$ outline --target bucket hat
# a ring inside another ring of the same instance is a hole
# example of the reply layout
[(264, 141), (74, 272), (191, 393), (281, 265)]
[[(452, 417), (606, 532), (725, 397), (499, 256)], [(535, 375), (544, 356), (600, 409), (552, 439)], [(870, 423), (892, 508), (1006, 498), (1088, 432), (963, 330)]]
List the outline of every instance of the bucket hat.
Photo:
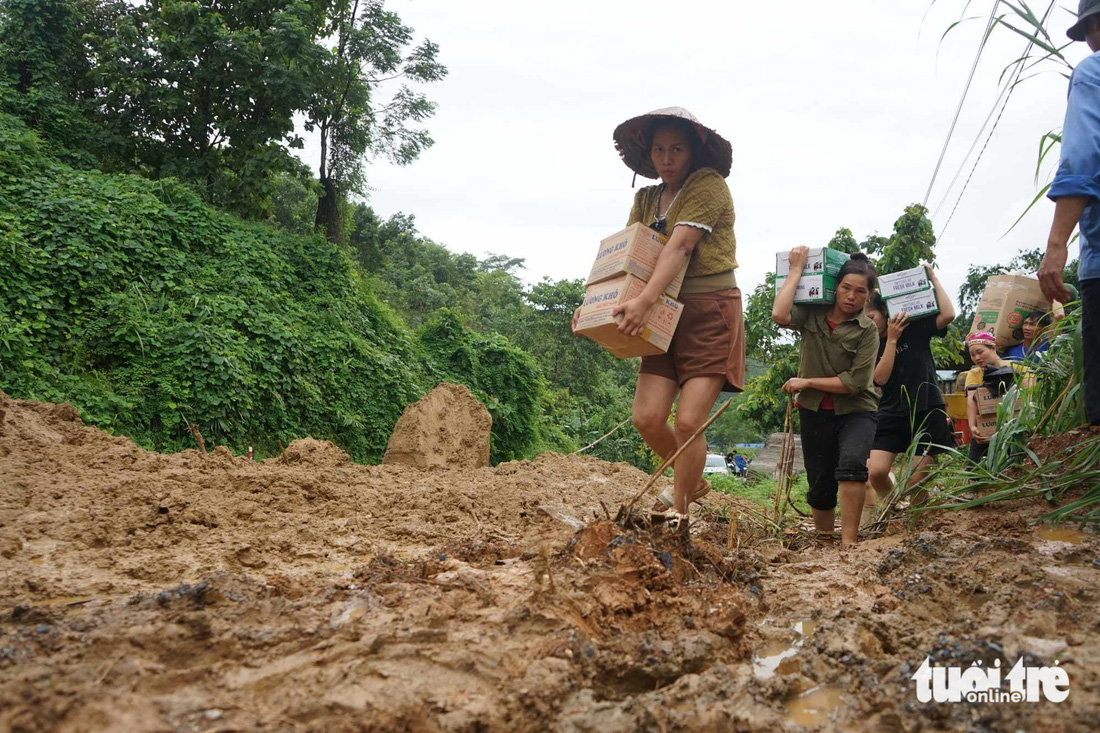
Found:
[(1078, 21), (1068, 29), (1067, 36), (1074, 41), (1084, 41), (1088, 27), (1090, 18), (1100, 12), (1100, 0), (1079, 0)]
[(654, 125), (664, 119), (679, 119), (688, 121), (696, 131), (700, 143), (695, 150), (695, 166), (713, 168), (724, 177), (729, 177), (732, 164), (732, 145), (711, 128), (705, 126), (691, 113), (679, 106), (659, 109), (630, 119), (617, 126), (613, 134), (615, 146), (625, 164), (638, 175), (653, 179), (660, 178), (650, 158), (649, 144)]

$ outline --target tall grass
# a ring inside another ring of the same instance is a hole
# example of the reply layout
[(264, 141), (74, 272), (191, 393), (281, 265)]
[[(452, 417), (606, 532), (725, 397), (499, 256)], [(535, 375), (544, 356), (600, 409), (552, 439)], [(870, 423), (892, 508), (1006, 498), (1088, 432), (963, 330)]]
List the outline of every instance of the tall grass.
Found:
[[(948, 458), (932, 470), (927, 483), (935, 487), (937, 498), (931, 505), (913, 510), (970, 508), (995, 502), (1040, 497), (1051, 503), (1052, 509), (1040, 520), (1057, 522), (1070, 521), (1083, 525), (1100, 524), (1100, 435), (1081, 430), (1085, 425), (1082, 385), (1083, 351), (1080, 303), (1066, 305), (1066, 317), (1049, 328), (1050, 349), (1041, 357), (1031, 362), (1035, 376), (1034, 386), (1026, 387), (1015, 384), (998, 407), (998, 430), (991, 440), (986, 457), (975, 466), (962, 450), (951, 451)], [(1079, 431), (1082, 438), (1061, 455), (1043, 459), (1033, 448), (1035, 440)]]

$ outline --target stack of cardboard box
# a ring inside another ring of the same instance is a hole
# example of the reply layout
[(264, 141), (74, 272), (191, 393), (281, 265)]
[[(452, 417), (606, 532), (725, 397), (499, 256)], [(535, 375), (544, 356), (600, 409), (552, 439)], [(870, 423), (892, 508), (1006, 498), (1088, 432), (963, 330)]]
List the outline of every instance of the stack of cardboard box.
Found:
[(914, 319), (934, 315), (939, 313), (935, 290), (925, 267), (921, 266), (885, 275), (879, 276), (879, 289), (885, 301), (889, 316), (902, 312), (908, 313), (910, 319)]
[(998, 409), (1004, 398), (1004, 394), (998, 394), (988, 387), (982, 386), (975, 391), (978, 408), (977, 425), (978, 432), (984, 436), (991, 436), (998, 430)]
[(684, 307), (675, 299), (679, 293), (687, 267), (687, 261), (651, 309), (648, 322), (641, 336), (628, 336), (618, 331), (620, 319), (611, 314), (615, 308), (640, 294), (653, 273), (666, 238), (642, 224), (636, 224), (603, 240), (586, 283), (587, 289), (573, 333), (593, 339), (617, 357), (624, 358), (661, 354), (667, 351)]
[[(823, 247), (810, 249), (795, 296), (794, 302), (800, 304), (830, 304), (835, 302), (837, 283), (837, 277), (842, 266), (850, 259), (849, 254)], [(775, 292), (777, 293), (786, 281), (790, 269), (789, 251), (776, 254), (776, 275)]]

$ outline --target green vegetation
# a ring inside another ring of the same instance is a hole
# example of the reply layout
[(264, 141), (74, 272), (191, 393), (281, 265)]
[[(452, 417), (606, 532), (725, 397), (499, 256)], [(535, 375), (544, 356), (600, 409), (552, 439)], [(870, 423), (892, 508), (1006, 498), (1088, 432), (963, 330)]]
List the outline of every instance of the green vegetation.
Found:
[(214, 210), (180, 182), (76, 170), (46, 155), (36, 136), (10, 116), (0, 115), (0, 272), (0, 387), (18, 397), (73, 402), (90, 422), (131, 437), (145, 446), (171, 450), (193, 445), (186, 422), (196, 422), (207, 438), (241, 451), (251, 444), (266, 452), (305, 434), (336, 441), (359, 460), (377, 460), (402, 409), (444, 378), (464, 382), (488, 405), (494, 417), (493, 457), (497, 460), (532, 454), (540, 430), (542, 382), (531, 358), (499, 337), (476, 335), (442, 312), (414, 334), (377, 299), (362, 272), (346, 254), (319, 237), (288, 234)]
[[(742, 479), (735, 476), (718, 474), (707, 477), (714, 489), (726, 494), (736, 496), (753, 501), (770, 513), (773, 508), (777, 486), (776, 482), (769, 477)], [(810, 513), (810, 507), (806, 504), (805, 499), (808, 488), (806, 476), (803, 472), (796, 478), (791, 494), (795, 504), (801, 512)]]

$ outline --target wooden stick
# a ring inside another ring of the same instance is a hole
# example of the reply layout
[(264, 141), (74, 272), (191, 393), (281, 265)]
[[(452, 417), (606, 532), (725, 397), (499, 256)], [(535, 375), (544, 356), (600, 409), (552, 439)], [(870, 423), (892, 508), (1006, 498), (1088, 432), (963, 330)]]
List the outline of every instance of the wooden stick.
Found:
[(594, 446), (617, 431), (633, 418), (628, 417), (617, 425), (612, 430), (586, 446), (568, 455), (574, 455), (586, 451)]
[(773, 521), (778, 524), (786, 486), (788, 482), (788, 455), (793, 452), (792, 409), (792, 400), (788, 396), (784, 425), (784, 437), (781, 446), (781, 452), (777, 468), (778, 473), (775, 499), (773, 505)]
[(199, 452), (206, 455), (207, 452), (204, 440), (197, 425), (191, 422), (187, 427), (196, 441)]
[(716, 420), (733, 403), (731, 398), (717, 410), (714, 415), (695, 431), (693, 435), (678, 448), (676, 452), (661, 465), (646, 484), (626, 506), (627, 511), (631, 510), (636, 503), (656, 482), (659, 477), (663, 474), (664, 470)]

